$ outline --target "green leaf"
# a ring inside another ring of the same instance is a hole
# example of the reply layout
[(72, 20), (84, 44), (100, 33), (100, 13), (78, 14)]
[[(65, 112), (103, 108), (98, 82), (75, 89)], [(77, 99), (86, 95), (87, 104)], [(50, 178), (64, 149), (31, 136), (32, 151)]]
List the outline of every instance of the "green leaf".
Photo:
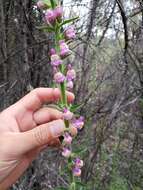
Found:
[(60, 100), (57, 104), (59, 108), (63, 110), (64, 108), (64, 106)]
[(81, 149), (77, 149), (73, 152), (76, 154), (80, 154), (80, 155), (84, 153), (89, 149), (87, 148), (79, 148)]
[(43, 25), (45, 26), (36, 27), (37, 29), (42, 30), (46, 32), (54, 32), (54, 28), (47, 26)]
[(74, 22), (74, 21), (79, 19), (79, 17), (77, 17), (70, 19), (66, 20), (60, 24), (60, 28), (61, 27), (66, 24), (73, 22)]
[[(49, 8), (53, 8), (57, 5), (58, 5), (58, 0), (43, 0), (43, 1), (47, 6)], [(54, 4), (54, 7), (53, 6)]]
[(77, 186), (79, 190), (85, 190), (86, 185), (78, 181), (76, 182), (76, 186)]
[(70, 186), (70, 190), (71, 190), (75, 189), (76, 185), (74, 181)]
[(54, 10), (55, 6), (55, 1), (54, 0), (50, 0), (51, 4), (51, 6)]
[(78, 105), (71, 105), (70, 110), (71, 112), (75, 112), (77, 110), (82, 107), (82, 104)]

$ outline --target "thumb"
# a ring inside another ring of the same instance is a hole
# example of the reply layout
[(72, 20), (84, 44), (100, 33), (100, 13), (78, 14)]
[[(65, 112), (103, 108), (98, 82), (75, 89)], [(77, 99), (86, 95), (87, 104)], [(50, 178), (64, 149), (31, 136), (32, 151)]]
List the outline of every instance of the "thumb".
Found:
[(54, 120), (54, 121), (46, 123), (46, 124), (39, 125), (39, 126), (29, 131), (15, 135), (18, 136), (15, 138), (16, 154), (20, 155), (25, 153), (35, 148), (45, 145), (49, 143), (54, 139), (60, 136), (61, 136), (65, 129), (65, 125), (63, 120)]

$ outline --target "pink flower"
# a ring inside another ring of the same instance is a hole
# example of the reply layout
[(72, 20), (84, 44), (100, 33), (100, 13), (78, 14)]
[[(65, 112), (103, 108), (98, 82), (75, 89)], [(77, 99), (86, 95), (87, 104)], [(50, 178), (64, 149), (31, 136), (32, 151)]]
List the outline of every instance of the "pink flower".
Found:
[(59, 84), (65, 81), (65, 77), (61, 72), (57, 72), (54, 76), (54, 78), (55, 82)]
[(37, 3), (37, 7), (42, 9), (43, 7), (44, 9), (45, 5), (43, 1), (38, 1)]
[(46, 22), (52, 24), (56, 21), (56, 17), (54, 11), (52, 10), (47, 10), (45, 14), (45, 18)]
[(69, 111), (69, 110), (65, 108), (63, 114), (63, 119), (67, 120), (71, 120), (73, 117), (73, 113)]
[(59, 6), (55, 8), (54, 12), (57, 19), (62, 17), (63, 13), (63, 11), (62, 7)]
[(69, 129), (69, 133), (70, 131), (71, 136), (73, 136), (73, 137), (77, 135), (78, 131), (76, 127), (74, 125), (70, 124)]
[(73, 162), (75, 162), (75, 166), (78, 168), (82, 168), (83, 166), (83, 160), (82, 160), (78, 158), (75, 158), (77, 159)]
[(58, 43), (60, 44), (60, 55), (63, 59), (64, 58), (69, 55), (70, 55), (71, 52), (67, 44), (62, 40)]
[(67, 72), (67, 76), (66, 77), (68, 81), (73, 80), (76, 78), (76, 73), (74, 69), (69, 69)]
[(63, 142), (68, 145), (70, 145), (72, 141), (72, 138), (69, 133), (65, 133), (64, 135), (64, 139)]
[(56, 50), (53, 48), (51, 48), (50, 53), (50, 55), (55, 55), (56, 54)]
[(81, 176), (81, 169), (76, 167), (73, 169), (73, 175), (77, 177)]
[[(60, 64), (62, 64), (62, 60), (60, 59), (59, 55), (56, 54), (53, 54), (51, 55), (51, 65), (53, 65), (53, 66), (59, 66)], [(52, 50), (53, 51), (53, 50)], [(54, 52), (53, 53), (54, 53)]]
[(71, 154), (71, 150), (70, 150), (67, 148), (63, 148), (62, 156), (67, 157), (65, 158), (69, 158)]
[(69, 89), (69, 90), (73, 89), (73, 85), (74, 86), (72, 81), (68, 81), (67, 84), (67, 89)]
[(66, 30), (65, 31), (64, 36), (65, 34), (65, 38), (68, 40), (73, 39), (77, 38), (76, 37), (75, 31), (73, 26), (70, 27)]
[(73, 121), (73, 125), (79, 130), (81, 130), (83, 128), (84, 124), (84, 119), (85, 118), (81, 117), (80, 118)]

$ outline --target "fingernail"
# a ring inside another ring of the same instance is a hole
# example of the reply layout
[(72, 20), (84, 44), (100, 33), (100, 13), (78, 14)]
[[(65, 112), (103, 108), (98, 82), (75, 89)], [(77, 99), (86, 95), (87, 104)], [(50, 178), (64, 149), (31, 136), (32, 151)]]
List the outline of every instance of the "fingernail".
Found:
[(75, 95), (73, 93), (69, 92), (70, 96), (72, 96), (72, 98), (71, 102), (73, 102), (75, 98)]
[(65, 128), (65, 125), (63, 120), (57, 120), (52, 122), (51, 121), (51, 126), (50, 127), (51, 133), (53, 137), (57, 137), (61, 136)]

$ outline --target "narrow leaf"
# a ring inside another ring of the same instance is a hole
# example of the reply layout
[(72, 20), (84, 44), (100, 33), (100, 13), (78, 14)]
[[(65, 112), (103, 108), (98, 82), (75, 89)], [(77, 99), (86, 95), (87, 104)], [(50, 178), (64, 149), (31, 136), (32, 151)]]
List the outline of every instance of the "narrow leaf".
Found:
[(70, 107), (70, 111), (74, 112), (75, 111), (82, 107), (82, 104), (78, 105), (73, 105)]
[(54, 0), (50, 0), (51, 4), (51, 6), (54, 10), (55, 7), (55, 3)]
[(74, 22), (74, 21), (79, 19), (79, 17), (77, 17), (70, 19), (66, 20), (60, 24), (60, 28), (61, 27), (66, 24), (73, 22)]
[(53, 32), (54, 30), (54, 28), (47, 26), (39, 26), (41, 27), (36, 27), (37, 29), (42, 30), (49, 32)]

